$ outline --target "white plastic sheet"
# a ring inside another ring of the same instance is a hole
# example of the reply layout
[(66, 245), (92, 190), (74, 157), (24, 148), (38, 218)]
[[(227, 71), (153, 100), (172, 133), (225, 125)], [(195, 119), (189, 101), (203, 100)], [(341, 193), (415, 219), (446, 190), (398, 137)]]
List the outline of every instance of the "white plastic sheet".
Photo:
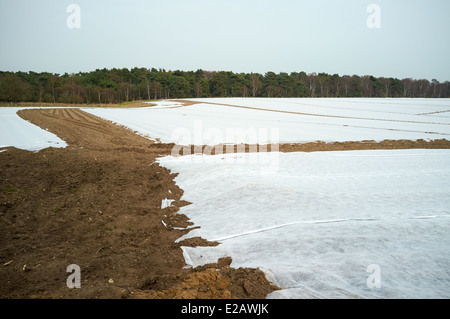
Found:
[(2, 107), (0, 110), (0, 148), (12, 146), (21, 149), (36, 151), (49, 147), (62, 148), (67, 147), (67, 143), (52, 133), (42, 129), (35, 125), (21, 118), (16, 113), (23, 108), (15, 107)]
[[(394, 150), (389, 151), (363, 151), (304, 153), (279, 153), (279, 169), (272, 173), (262, 172), (257, 163), (217, 161), (217, 156), (165, 157), (158, 160), (162, 165), (177, 173), (176, 182), (184, 191), (183, 199), (194, 204), (181, 208), (180, 213), (186, 214), (199, 227), (180, 239), (198, 236), (222, 243), (216, 247), (182, 247), (187, 264), (193, 267), (216, 261), (219, 257), (232, 256), (232, 267), (259, 267), (265, 271), (269, 279), (284, 289), (270, 294), (268, 298), (450, 298), (450, 154), (450, 150)], [(381, 271), (379, 288), (370, 288), (367, 281), (371, 275), (367, 270), (369, 265), (377, 265)], [(228, 154), (221, 157), (245, 157), (251, 154)]]
[[(450, 137), (450, 117), (443, 116), (442, 110), (450, 110), (450, 100), (446, 99), (427, 100), (422, 99), (288, 99), (225, 98), (221, 99), (193, 99), (204, 103), (183, 107), (168, 101), (157, 102), (157, 107), (116, 109), (90, 108), (85, 111), (127, 127), (143, 135), (158, 138), (165, 143), (176, 143), (182, 145), (213, 145), (222, 143), (249, 144), (312, 142), (316, 141), (333, 142), (373, 140), (377, 141), (407, 139), (411, 140), (424, 139), (441, 139)], [(231, 107), (223, 104), (228, 104), (246, 107), (242, 108)], [(205, 104), (209, 102), (222, 104)], [(239, 134), (239, 129), (244, 134)]]

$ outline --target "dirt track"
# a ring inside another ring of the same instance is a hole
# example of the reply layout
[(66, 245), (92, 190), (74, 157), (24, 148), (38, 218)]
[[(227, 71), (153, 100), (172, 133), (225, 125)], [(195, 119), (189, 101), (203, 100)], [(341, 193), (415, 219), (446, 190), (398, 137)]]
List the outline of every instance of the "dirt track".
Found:
[[(64, 149), (48, 148), (35, 153), (11, 148), (0, 154), (0, 298), (254, 298), (263, 298), (276, 288), (267, 281), (263, 273), (256, 269), (235, 269), (228, 267), (231, 259), (223, 259), (217, 264), (189, 270), (182, 269), (185, 265), (180, 245), (215, 245), (199, 238), (177, 244), (173, 243), (186, 232), (171, 227), (184, 227), (190, 224), (187, 217), (176, 213), (180, 207), (189, 203), (180, 201), (183, 192), (173, 181), (174, 175), (154, 162), (158, 156), (169, 154), (173, 145), (154, 143), (128, 130), (76, 109), (37, 109), (20, 111), (18, 115), (64, 139), (69, 146)], [(81, 270), (81, 289), (69, 289), (66, 284), (67, 276), (66, 267), (71, 264), (78, 264)], [(161, 203), (164, 198), (175, 199), (173, 206), (162, 210)]]

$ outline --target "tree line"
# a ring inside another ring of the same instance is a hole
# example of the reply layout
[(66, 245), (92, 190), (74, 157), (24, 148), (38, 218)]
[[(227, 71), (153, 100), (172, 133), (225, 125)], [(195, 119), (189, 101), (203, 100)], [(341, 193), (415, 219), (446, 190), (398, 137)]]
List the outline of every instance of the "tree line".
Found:
[(368, 75), (363, 76), (297, 72), (287, 73), (268, 72), (264, 74), (254, 73), (234, 73), (230, 71), (206, 71), (202, 70), (192, 71), (167, 71), (163, 69), (132, 68), (112, 69), (103, 68), (90, 72), (81, 72), (74, 74), (56, 74), (45, 72), (10, 72), (0, 71), (0, 101), (9, 102), (25, 102), (87, 104), (110, 104), (141, 100), (213, 97), (399, 97), (450, 98), (450, 81), (441, 83), (437, 80), (415, 79), (407, 78), (403, 79), (379, 77)]

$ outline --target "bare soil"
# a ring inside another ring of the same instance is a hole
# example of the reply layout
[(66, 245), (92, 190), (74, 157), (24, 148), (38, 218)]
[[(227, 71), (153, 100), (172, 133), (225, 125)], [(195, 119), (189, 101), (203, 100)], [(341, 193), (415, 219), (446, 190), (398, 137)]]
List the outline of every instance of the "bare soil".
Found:
[[(36, 109), (19, 111), (21, 117), (57, 135), (70, 145), (65, 149), (47, 148), (36, 153), (12, 148), (0, 153), (0, 298), (16, 299), (21, 298), (91, 298), (219, 298), (260, 299), (278, 288), (267, 281), (263, 272), (258, 269), (229, 268), (232, 259), (222, 259), (217, 264), (191, 269), (182, 269), (185, 265), (180, 246), (217, 245), (200, 238), (196, 238), (176, 244), (175, 240), (187, 232), (172, 228), (191, 226), (187, 217), (178, 213), (180, 207), (190, 204), (180, 199), (183, 193), (173, 180), (176, 175), (154, 162), (157, 157), (169, 154), (173, 145), (155, 143), (130, 131), (77, 109)], [(68, 276), (67, 265), (78, 264), (81, 270), (81, 289), (69, 289), (66, 283)], [(166, 198), (175, 200), (170, 207), (161, 210), (161, 202)]]
[(414, 141), (410, 140), (386, 140), (378, 142), (376, 141), (356, 141), (336, 142), (326, 143), (321, 141), (305, 143), (289, 143), (285, 144), (251, 145), (247, 144), (235, 145), (225, 145), (221, 144), (212, 146), (207, 145), (193, 146), (195, 145), (179, 147), (179, 155), (202, 154), (212, 155), (225, 154), (230, 151), (235, 153), (240, 152), (269, 152), (273, 151), (288, 152), (308, 152), (331, 151), (371, 150), (406, 149), (450, 149), (450, 141), (445, 139), (437, 140), (418, 140)]

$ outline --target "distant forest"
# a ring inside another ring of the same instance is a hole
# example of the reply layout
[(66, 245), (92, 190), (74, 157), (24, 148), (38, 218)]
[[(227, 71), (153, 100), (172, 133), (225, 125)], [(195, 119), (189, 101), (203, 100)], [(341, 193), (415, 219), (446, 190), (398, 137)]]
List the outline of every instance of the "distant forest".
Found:
[(436, 80), (416, 79), (407, 78), (403, 79), (367, 76), (314, 73), (308, 74), (304, 72), (280, 73), (268, 72), (264, 74), (252, 73), (236, 73), (224, 71), (168, 71), (161, 69), (134, 68), (130, 70), (126, 68), (100, 69), (90, 72), (81, 72), (74, 74), (60, 74), (28, 72), (0, 72), (0, 102), (25, 102), (87, 104), (107, 104), (141, 100), (212, 97), (401, 97), (450, 98), (450, 81), (442, 83)]

